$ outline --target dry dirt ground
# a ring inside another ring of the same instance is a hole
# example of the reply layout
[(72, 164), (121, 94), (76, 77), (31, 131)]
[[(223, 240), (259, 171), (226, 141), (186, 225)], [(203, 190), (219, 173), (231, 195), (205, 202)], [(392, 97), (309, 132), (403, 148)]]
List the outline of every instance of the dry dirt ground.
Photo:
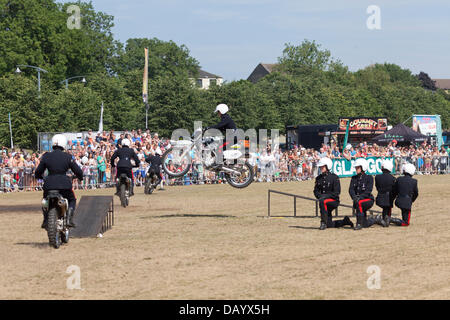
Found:
[[(40, 227), (42, 216), (39, 209), (41, 192), (0, 194), (0, 299), (450, 299), (450, 214), (449, 210), (450, 176), (419, 176), (419, 197), (414, 205), (410, 227), (374, 227), (358, 231), (347, 228), (318, 231), (319, 219), (314, 217), (314, 202), (297, 200), (297, 213), (303, 217), (267, 218), (267, 192), (269, 188), (308, 196), (312, 196), (313, 181), (269, 184), (255, 183), (242, 191), (226, 185), (174, 187), (145, 196), (139, 187), (128, 208), (122, 208), (115, 196), (115, 226), (100, 238), (71, 239), (69, 243), (57, 250), (49, 247), (46, 233)], [(273, 194), (272, 215), (292, 215), (293, 199)], [(80, 267), (81, 289), (67, 289), (67, 281), (71, 276), (66, 269), (73, 265)], [(371, 275), (368, 271), (369, 266), (378, 266), (380, 273), (380, 289), (368, 289), (367, 282)], [(84, 195), (111, 195), (112, 188), (75, 193), (79, 199)], [(342, 203), (351, 204), (347, 191), (350, 179), (342, 179)], [(339, 215), (349, 215), (351, 210), (342, 208)], [(399, 210), (394, 208), (394, 214), (398, 216)]]

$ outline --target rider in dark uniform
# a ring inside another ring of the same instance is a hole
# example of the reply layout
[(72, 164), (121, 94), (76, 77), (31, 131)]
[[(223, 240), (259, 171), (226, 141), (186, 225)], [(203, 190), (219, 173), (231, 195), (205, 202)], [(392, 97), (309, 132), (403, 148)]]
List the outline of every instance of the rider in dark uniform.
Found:
[[(235, 130), (237, 129), (236, 125), (230, 115), (228, 114), (229, 108), (226, 104), (220, 104), (216, 107), (215, 111), (221, 119), (219, 123), (210, 127), (206, 128), (206, 130), (211, 129), (215, 129), (219, 130), (224, 134), (226, 140), (226, 130)], [(223, 151), (227, 150), (227, 146), (233, 144), (237, 144), (237, 138), (235, 135), (233, 141), (225, 141), (224, 145), (218, 147), (217, 153), (218, 159), (223, 159)]]
[(342, 220), (332, 221), (332, 211), (339, 206), (339, 197), (341, 190), (339, 178), (336, 174), (330, 172), (332, 165), (332, 161), (328, 158), (321, 158), (318, 164), (319, 169), (321, 173), (316, 179), (315, 183), (314, 192), (315, 197), (319, 200), (319, 204), (321, 216), (321, 221), (320, 230), (324, 230), (327, 228), (338, 228), (347, 225), (351, 226), (353, 229), (353, 224), (347, 216)]
[(392, 161), (384, 160), (382, 163), (382, 174), (375, 177), (375, 183), (378, 194), (376, 198), (376, 204), (382, 208), (382, 217), (385, 222), (382, 226), (388, 227), (390, 222), (393, 205), (394, 199), (393, 189), (396, 179), (391, 174), (393, 167)]
[[(79, 180), (83, 180), (83, 173), (81, 169), (70, 154), (64, 152), (67, 144), (67, 140), (64, 135), (58, 134), (52, 138), (52, 145), (53, 151), (45, 153), (42, 157), (40, 162), (34, 174), (37, 179), (44, 179), (43, 192), (43, 197), (46, 198), (49, 190), (58, 190), (61, 195), (68, 200), (68, 204), (69, 208), (67, 213), (68, 227), (76, 227), (72, 220), (76, 205), (76, 199), (72, 187), (72, 181), (70, 177), (66, 175), (67, 171), (70, 169)], [(41, 227), (46, 229), (48, 220), (48, 211), (43, 210), (44, 220)], [(48, 176), (43, 178), (43, 175), (46, 169), (48, 170)]]
[[(111, 159), (111, 167), (114, 168), (115, 166), (115, 159), (119, 158), (117, 165), (117, 173), (116, 177), (120, 177), (121, 174), (124, 173), (131, 179), (131, 185), (130, 196), (134, 196), (134, 180), (132, 172), (133, 164), (132, 166), (131, 160), (133, 159), (135, 163), (135, 167), (139, 166), (140, 161), (134, 150), (130, 148), (130, 139), (124, 139), (121, 141), (122, 147), (115, 151)], [(118, 195), (120, 191), (119, 190), (119, 183), (116, 186), (116, 195)]]
[(391, 218), (391, 222), (398, 226), (409, 226), (410, 223), (412, 203), (417, 199), (418, 195), (418, 189), (417, 180), (411, 177), (415, 174), (415, 165), (407, 163), (403, 168), (404, 176), (398, 178), (394, 186), (394, 195), (397, 197), (395, 201), (396, 206), (401, 209), (402, 213), (402, 219), (395, 218)]
[(155, 151), (155, 155), (148, 155), (145, 159), (145, 161), (151, 165), (149, 169), (149, 173), (150, 177), (155, 173), (158, 178), (158, 182), (154, 184), (157, 185), (161, 182), (161, 171), (160, 169), (162, 165), (162, 159), (161, 161), (162, 152), (158, 147)]

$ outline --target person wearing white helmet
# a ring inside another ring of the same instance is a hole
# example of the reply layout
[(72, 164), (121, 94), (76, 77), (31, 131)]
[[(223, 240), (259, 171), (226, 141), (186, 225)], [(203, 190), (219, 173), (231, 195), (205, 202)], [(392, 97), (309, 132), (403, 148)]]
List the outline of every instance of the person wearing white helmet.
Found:
[(371, 226), (376, 222), (375, 219), (367, 218), (367, 211), (373, 206), (374, 202), (374, 198), (372, 194), (373, 184), (373, 178), (365, 173), (368, 169), (368, 163), (366, 159), (362, 158), (358, 158), (354, 163), (356, 174), (351, 179), (349, 189), (349, 193), (353, 201), (353, 207), (356, 211), (356, 216), (357, 220), (355, 230), (359, 230), (363, 228), (367, 228)]
[[(140, 160), (134, 150), (134, 149), (130, 148), (130, 144), (131, 144), (129, 139), (125, 138), (121, 142), (122, 147), (116, 150), (111, 158), (111, 168), (116, 167), (115, 161), (117, 157), (119, 160), (117, 164), (117, 170), (116, 177), (120, 177), (121, 173), (125, 173), (130, 180), (131, 178), (131, 185), (130, 196), (134, 196), (134, 179), (132, 171), (133, 165), (131, 162), (132, 159), (135, 162), (134, 167), (139, 167)], [(120, 195), (119, 185), (117, 182), (116, 187), (116, 195)]]
[[(61, 195), (68, 200), (69, 209), (67, 213), (68, 223), (68, 227), (75, 227), (73, 220), (73, 216), (76, 205), (76, 198), (73, 191), (71, 178), (66, 174), (70, 169), (81, 182), (83, 179), (83, 172), (71, 155), (65, 152), (67, 141), (66, 137), (61, 134), (56, 134), (52, 139), (52, 145), (53, 151), (45, 153), (42, 157), (39, 164), (34, 173), (36, 179), (42, 179), (44, 180), (43, 191), (43, 197), (46, 198), (49, 190), (58, 190)], [(46, 229), (48, 220), (48, 212), (43, 211), (44, 219), (41, 227)], [(44, 179), (43, 176), (45, 170), (48, 170), (48, 175)]]
[(393, 169), (393, 160), (384, 159), (381, 165), (382, 174), (375, 177), (375, 185), (378, 192), (376, 199), (376, 204), (382, 208), (382, 220), (381, 222), (384, 227), (388, 227), (390, 223), (391, 216), (393, 205), (394, 199), (393, 188), (396, 180), (391, 173), (392, 173)]
[[(227, 138), (227, 132), (232, 131), (231, 133), (235, 132), (237, 128), (235, 123), (229, 114), (228, 115), (229, 107), (225, 104), (218, 104), (214, 112), (217, 113), (218, 117), (221, 119), (219, 123), (210, 127), (208, 127), (204, 130), (212, 129), (216, 129), (221, 131)], [(218, 161), (223, 161), (223, 151), (227, 150), (227, 145), (237, 144), (237, 136), (233, 136), (233, 141), (226, 141), (217, 151), (216, 166)]]
[(403, 166), (403, 170), (404, 176), (398, 177), (394, 186), (394, 195), (396, 196), (395, 205), (401, 209), (402, 215), (402, 219), (395, 218), (391, 218), (392, 223), (398, 226), (410, 226), (411, 209), (413, 202), (415, 202), (418, 196), (418, 183), (416, 179), (412, 178), (415, 172), (416, 167), (412, 164), (408, 163)]
[(347, 225), (351, 226), (353, 229), (353, 224), (347, 216), (342, 220), (333, 221), (332, 216), (332, 211), (338, 207), (340, 202), (339, 199), (341, 189), (339, 177), (335, 174), (331, 172), (332, 166), (332, 160), (326, 157), (320, 159), (318, 165), (320, 172), (315, 181), (314, 194), (319, 203), (321, 218), (320, 230), (324, 230), (327, 228), (338, 228)]

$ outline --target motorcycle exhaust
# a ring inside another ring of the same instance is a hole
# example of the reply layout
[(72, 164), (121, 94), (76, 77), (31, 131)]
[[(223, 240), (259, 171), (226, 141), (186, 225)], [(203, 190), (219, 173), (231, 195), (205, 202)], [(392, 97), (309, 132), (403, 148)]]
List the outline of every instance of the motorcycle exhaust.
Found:
[(221, 170), (226, 171), (224, 172), (232, 173), (240, 175), (242, 173), (240, 172), (226, 167), (222, 167)]

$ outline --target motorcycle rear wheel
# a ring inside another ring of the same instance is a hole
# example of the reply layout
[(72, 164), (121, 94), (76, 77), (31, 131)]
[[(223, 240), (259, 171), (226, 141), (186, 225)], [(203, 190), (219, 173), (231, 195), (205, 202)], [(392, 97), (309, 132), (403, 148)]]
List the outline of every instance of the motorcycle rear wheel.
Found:
[(57, 208), (51, 208), (48, 213), (48, 218), (47, 231), (49, 242), (50, 245), (57, 249), (59, 248), (61, 244), (61, 240), (59, 231), (57, 229), (58, 212)]

